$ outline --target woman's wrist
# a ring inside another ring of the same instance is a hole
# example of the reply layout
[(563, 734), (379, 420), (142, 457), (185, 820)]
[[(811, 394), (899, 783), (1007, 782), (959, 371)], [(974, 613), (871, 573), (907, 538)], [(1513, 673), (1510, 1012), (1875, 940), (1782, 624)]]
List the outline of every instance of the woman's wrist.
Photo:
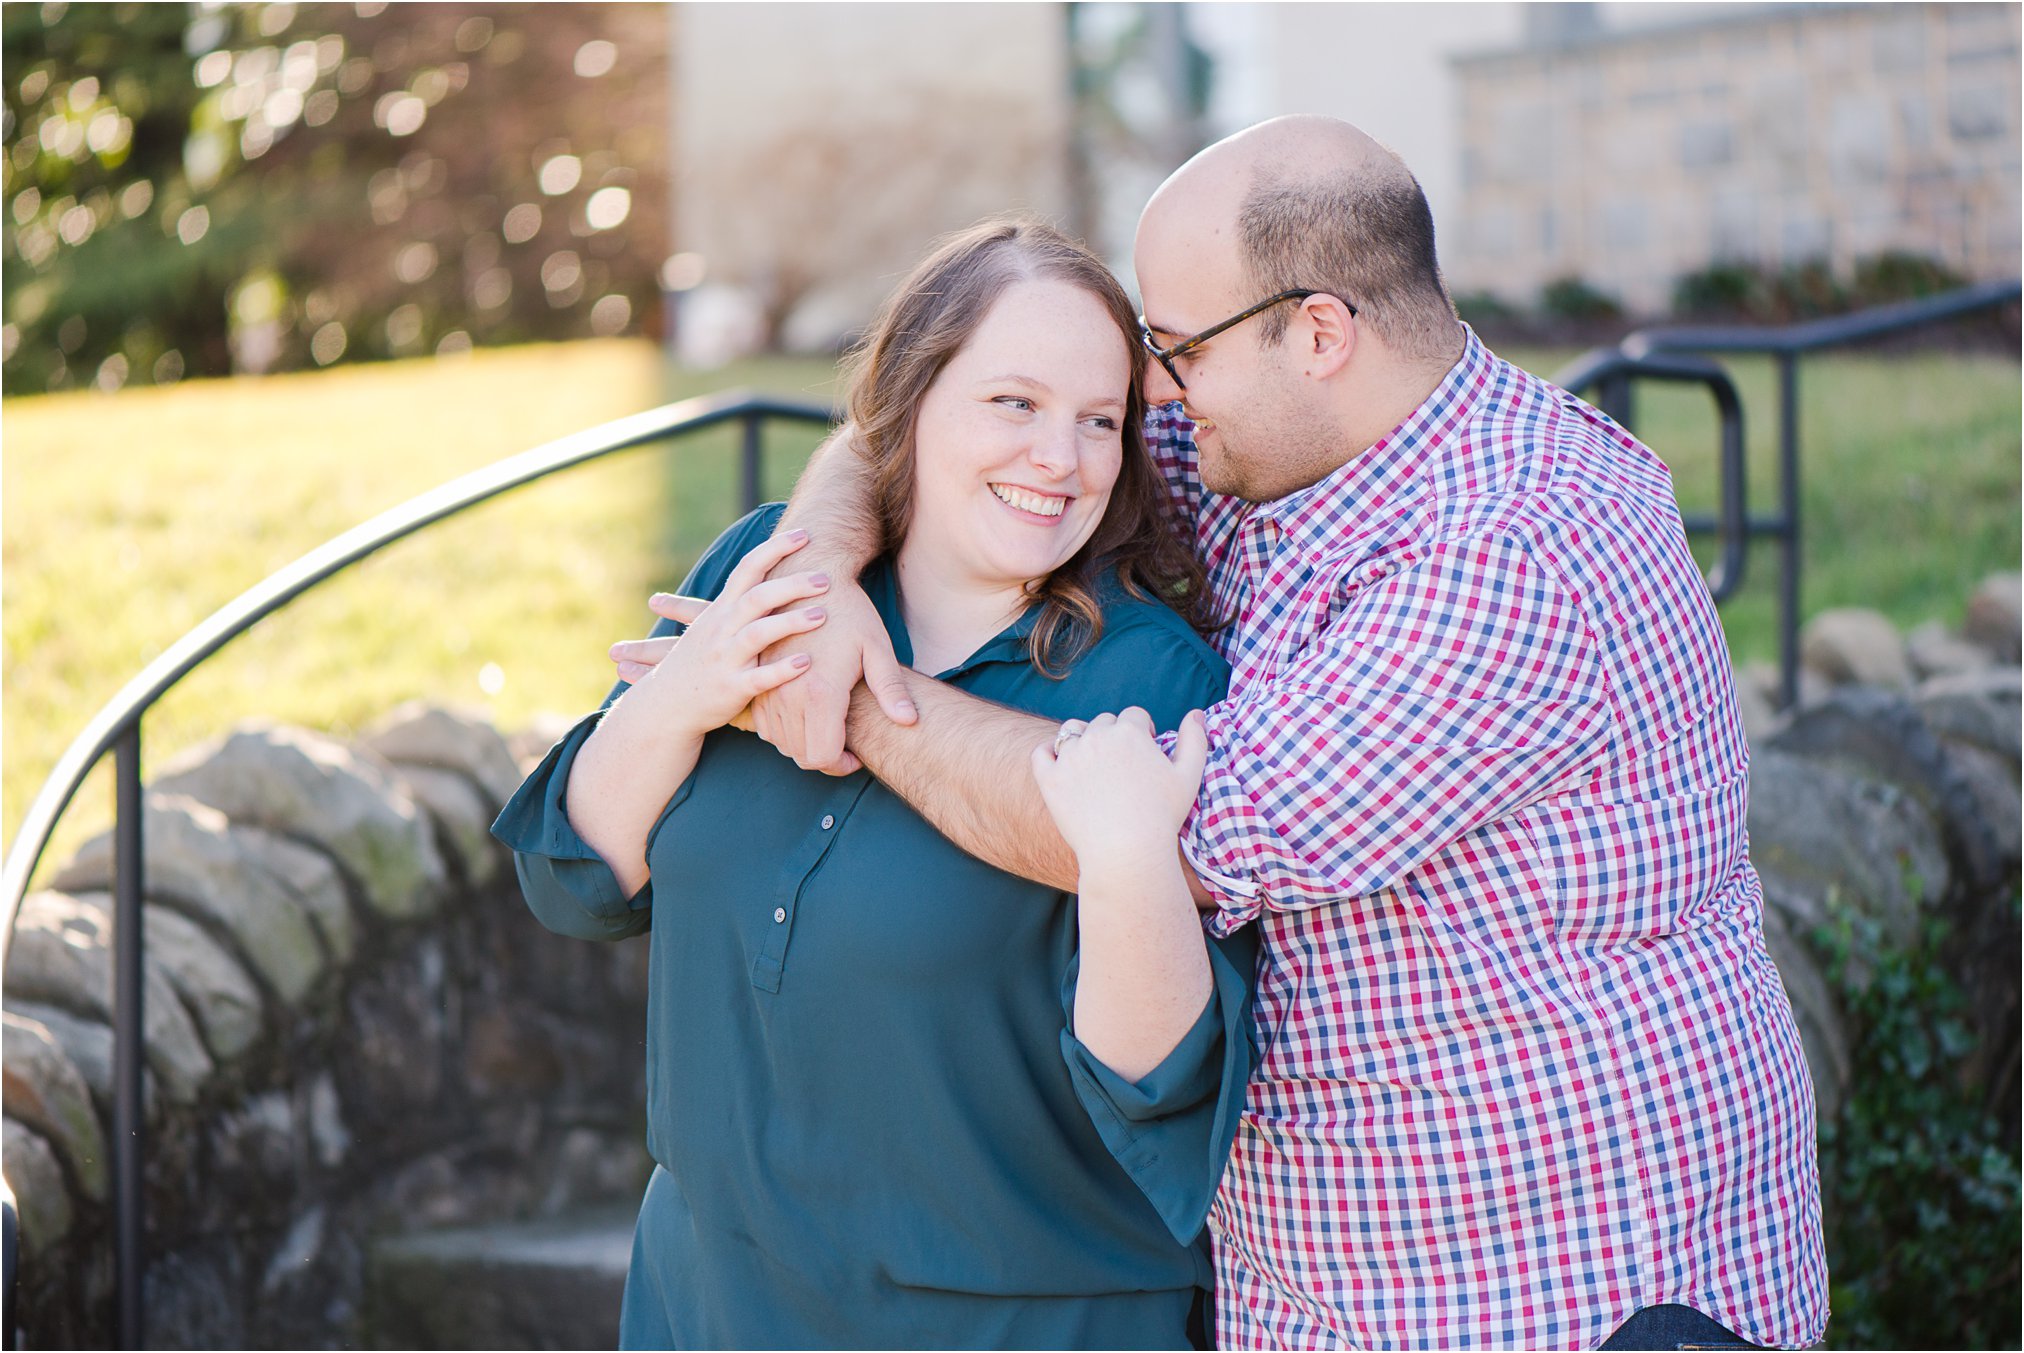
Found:
[(608, 744), (622, 745), (627, 751), (649, 757), (664, 756), (699, 744), (708, 730), (691, 727), (673, 711), (659, 708), (660, 701), (640, 698), (652, 694), (642, 685), (625, 692), (606, 712), (592, 736), (593, 740), (601, 738)]
[(1085, 894), (1121, 897), (1162, 894), (1170, 889), (1157, 885), (1180, 884), (1180, 867), (1173, 834), (1157, 836), (1113, 833), (1077, 852), (1079, 890)]

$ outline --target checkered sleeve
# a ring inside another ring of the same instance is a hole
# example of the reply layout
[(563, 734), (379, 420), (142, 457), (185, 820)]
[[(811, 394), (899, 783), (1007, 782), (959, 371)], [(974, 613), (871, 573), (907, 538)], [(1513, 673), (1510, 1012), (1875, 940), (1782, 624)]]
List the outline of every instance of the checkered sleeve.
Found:
[(1607, 737), (1607, 686), (1598, 647), (1576, 604), (1551, 572), (1516, 540), (1479, 536), (1435, 542), (1378, 579), (1336, 584), (1351, 594), (1322, 631), (1283, 665), (1208, 712), (1211, 754), (1203, 788), (1183, 830), (1183, 850), (1224, 905), (1212, 928), (1224, 934), (1268, 909), (1298, 911), (1380, 891), (1483, 822), (1576, 784)]

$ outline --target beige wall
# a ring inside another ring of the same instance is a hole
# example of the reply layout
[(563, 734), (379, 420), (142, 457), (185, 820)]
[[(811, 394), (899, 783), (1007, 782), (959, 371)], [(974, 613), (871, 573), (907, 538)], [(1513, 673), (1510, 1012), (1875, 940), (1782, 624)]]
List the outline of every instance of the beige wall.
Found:
[(1457, 291), (1488, 290), (1525, 302), (1555, 276), (1577, 275), (1645, 313), (1664, 309), (1675, 277), (1721, 259), (1786, 264), (1826, 258), (1845, 276), (1855, 259), (1893, 248), (1931, 256), (1976, 279), (2017, 275), (2020, 249), (2019, 6), (2008, 4), (1802, 6), (1730, 15), (1548, 51), (1511, 52), (1459, 60), (1462, 204), (1443, 249), (1450, 283)]
[(677, 249), (702, 255), (707, 286), (741, 288), (762, 306), (786, 311), (784, 335), (798, 346), (819, 345), (858, 325), (936, 235), (1007, 209), (1027, 209), (1057, 220), (1065, 214), (1069, 89), (1064, 12), (1059, 4), (686, 4), (674, 6)]

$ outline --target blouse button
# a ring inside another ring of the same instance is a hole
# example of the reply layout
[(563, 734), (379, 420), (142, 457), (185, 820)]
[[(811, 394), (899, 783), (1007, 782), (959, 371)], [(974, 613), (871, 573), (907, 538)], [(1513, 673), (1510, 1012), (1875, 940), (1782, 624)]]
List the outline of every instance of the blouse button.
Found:
[(820, 825), (823, 830), (829, 830), (834, 826), (835, 820), (834, 815), (826, 814), (822, 817)]
[(784, 907), (776, 907), (772, 917), (776, 923), (784, 923), (786, 917), (786, 913)]

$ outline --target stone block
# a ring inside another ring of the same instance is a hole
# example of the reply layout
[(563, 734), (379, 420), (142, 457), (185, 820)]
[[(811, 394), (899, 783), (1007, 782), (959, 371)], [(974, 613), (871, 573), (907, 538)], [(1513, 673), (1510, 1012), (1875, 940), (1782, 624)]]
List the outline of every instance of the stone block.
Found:
[(2016, 573), (2001, 573), (1986, 577), (1970, 596), (1963, 628), (1965, 637), (1985, 650), (2000, 663), (2014, 666), (2020, 662), (2020, 606), (2024, 606), (2024, 580)]
[[(24, 899), (6, 961), (5, 981), (10, 999), (45, 1003), (110, 1023), (112, 1016), (112, 921), (110, 896), (90, 893), (77, 896), (43, 890)], [(148, 1067), (154, 1071), (169, 1099), (178, 1104), (192, 1101), (214, 1067), (195, 1022), (158, 963), (144, 967), (143, 1015)]]
[(235, 1188), (253, 1196), (249, 1201), (259, 1208), (269, 1205), (273, 1191), (298, 1182), (300, 1163), (296, 1142), (297, 1115), (288, 1093), (275, 1089), (252, 1095), (219, 1113), (208, 1129), (210, 1156), (221, 1176), (233, 1180)]
[[(102, 1021), (82, 1018), (58, 1008), (17, 998), (15, 994), (9, 993), (10, 1011), (41, 1025), (48, 1031), (78, 1069), (91, 1095), (101, 1120), (109, 1122), (112, 1114), (114, 1065), (113, 1037), (110, 1025)], [(144, 1093), (150, 1113), (154, 1109), (155, 1089), (153, 1075), (143, 1068)]]
[(0, 1015), (0, 1027), (4, 1027), (4, 1045), (0, 1045), (0, 1078), (6, 1114), (42, 1135), (62, 1159), (85, 1197), (98, 1201), (105, 1200), (109, 1170), (105, 1138), (84, 1076), (45, 1025), (9, 1011)]
[(1752, 754), (1748, 824), (1751, 857), (1764, 879), (1767, 908), (1778, 908), (1793, 935), (1806, 940), (1829, 918), (1828, 903), (1831, 895), (1882, 921), (1894, 944), (1910, 943), (1929, 901), (1941, 897), (1954, 881), (1940, 826), (1914, 795), (1805, 758), (1768, 748)]
[(241, 727), (221, 743), (178, 758), (155, 783), (159, 792), (184, 794), (217, 808), (235, 822), (247, 822), (322, 846), (351, 874), (369, 908), (392, 921), (414, 920), (435, 911), (447, 887), (447, 873), (421, 811), (381, 758), (304, 729), (254, 722)]
[[(1847, 770), (1869, 784), (1874, 795), (1900, 795), (1917, 800), (1938, 827), (1958, 895), (1949, 899), (1956, 902), (2009, 882), (1990, 823), (1985, 821), (1973, 787), (1912, 702), (1877, 689), (1847, 689), (1817, 708), (1800, 712), (1769, 744)], [(1950, 890), (1928, 874), (1929, 898), (1947, 898)]]
[(1975, 671), (1992, 666), (1995, 660), (1984, 648), (1953, 633), (1941, 622), (1929, 621), (1911, 630), (1905, 637), (1905, 651), (1914, 673), (1920, 680)]
[[(5, 1180), (15, 1199), (19, 1220), (22, 1258), (31, 1259), (63, 1239), (69, 1233), (75, 1217), (75, 1207), (55, 1150), (46, 1140), (10, 1116), (4, 1118), (4, 1137), (0, 1137), (0, 1150), (4, 1150)], [(16, 1318), (10, 1310), (8, 1320)]]
[(214, 1061), (221, 1063), (233, 1062), (258, 1042), (265, 1028), (264, 1002), (259, 988), (234, 955), (188, 917), (161, 905), (150, 903), (145, 907), (147, 959), (150, 966), (159, 966), (195, 1018)]
[[(327, 959), (314, 926), (298, 897), (245, 850), (224, 813), (194, 798), (156, 791), (144, 797), (142, 831), (145, 895), (210, 922), (227, 935), (255, 972), (289, 1005), (297, 1004), (308, 994), (327, 967)], [(55, 887), (75, 893), (111, 888), (113, 868), (110, 834), (90, 840), (54, 878)]]
[(1779, 726), (1781, 721), (1772, 701), (1755, 684), (1738, 678), (1734, 687), (1739, 714), (1747, 742), (1754, 745), (1771, 735)]
[(488, 830), (497, 810), (469, 780), (457, 772), (413, 764), (395, 764), (394, 772), (433, 820), (439, 832), (439, 838), (456, 855), (470, 884), (481, 887), (497, 878), (510, 857)]
[(1869, 685), (1901, 690), (1912, 686), (1913, 676), (1902, 639), (1890, 621), (1879, 612), (1865, 608), (1837, 608), (1819, 613), (1802, 628), (1801, 654), (1804, 665), (1832, 683)]
[(2015, 772), (2020, 759), (2020, 712), (2024, 712), (2024, 701), (2020, 698), (2020, 671), (2015, 668), (1993, 668), (1974, 673), (1966, 673), (1930, 680), (1920, 686), (1914, 697), (1927, 726), (1946, 742), (1972, 745), (2008, 761)]
[(506, 740), (482, 714), (413, 702), (399, 706), (369, 730), (362, 742), (390, 762), (402, 766), (422, 766), (461, 773), (483, 791), (495, 816), (524, 777)]
[(316, 927), (330, 956), (340, 963), (350, 960), (357, 947), (358, 921), (341, 873), (327, 854), (251, 824), (233, 824), (233, 837), (243, 850), (291, 890)]

